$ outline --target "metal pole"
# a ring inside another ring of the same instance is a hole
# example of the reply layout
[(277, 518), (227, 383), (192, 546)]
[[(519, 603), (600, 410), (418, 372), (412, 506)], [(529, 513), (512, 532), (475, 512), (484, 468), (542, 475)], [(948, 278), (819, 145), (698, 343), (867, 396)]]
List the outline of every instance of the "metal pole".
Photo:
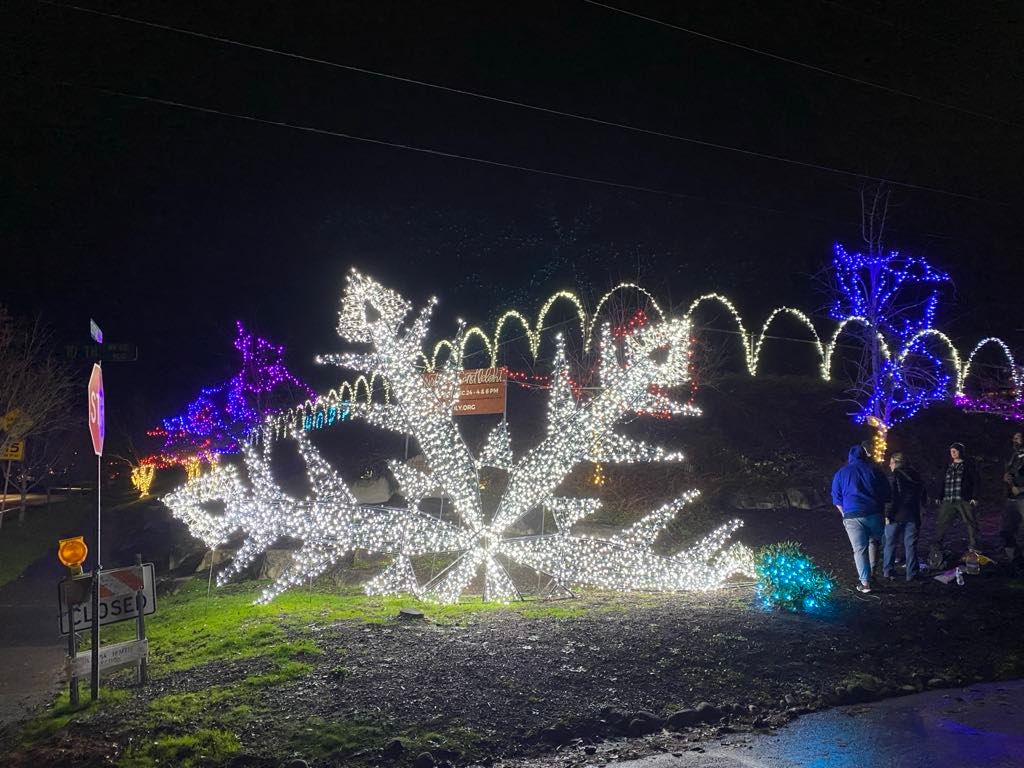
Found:
[(101, 560), (101, 477), (102, 469), (101, 465), (102, 457), (98, 454), (97, 459), (97, 529), (96, 552), (96, 566), (93, 577), (92, 592), (91, 677), (91, 699), (95, 701), (98, 697), (99, 683), (99, 646), (100, 642), (99, 597), (102, 567)]
[(74, 630), (74, 619), (73, 610), (74, 606), (68, 598), (66, 590), (65, 591), (65, 599), (67, 606), (67, 612), (69, 632), (68, 637), (68, 654), (70, 666), (69, 689), (69, 700), (72, 707), (79, 705), (79, 693), (78, 678), (75, 672), (75, 664), (77, 653), (77, 636)]
[[(136, 625), (137, 635), (137, 640), (145, 640), (144, 596), (142, 591), (136, 593), (136, 601), (137, 621)], [(147, 682), (147, 658), (144, 654), (138, 662), (137, 673), (137, 681), (139, 685), (145, 685)], [(142, 565), (142, 554), (136, 553), (136, 563), (140, 578), (144, 581), (144, 575)]]
[(215, 560), (217, 548), (215, 546), (211, 551), (211, 562), (209, 571), (208, 584), (208, 588), (207, 597), (209, 598), (211, 594), (212, 588), (212, 582), (214, 570)]
[(9, 482), (12, 466), (10, 459), (7, 463), (7, 469), (4, 476), (4, 487), (2, 499), (0, 502), (0, 527), (2, 527), (3, 517), (6, 505), (6, 501)]

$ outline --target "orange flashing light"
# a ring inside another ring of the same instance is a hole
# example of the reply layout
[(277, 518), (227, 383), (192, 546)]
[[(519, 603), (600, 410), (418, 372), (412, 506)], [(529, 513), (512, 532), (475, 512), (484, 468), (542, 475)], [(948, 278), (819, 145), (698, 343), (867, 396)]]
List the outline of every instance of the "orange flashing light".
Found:
[(64, 565), (70, 568), (77, 568), (80, 570), (81, 565), (86, 559), (88, 552), (83, 536), (59, 540), (57, 553), (59, 561)]

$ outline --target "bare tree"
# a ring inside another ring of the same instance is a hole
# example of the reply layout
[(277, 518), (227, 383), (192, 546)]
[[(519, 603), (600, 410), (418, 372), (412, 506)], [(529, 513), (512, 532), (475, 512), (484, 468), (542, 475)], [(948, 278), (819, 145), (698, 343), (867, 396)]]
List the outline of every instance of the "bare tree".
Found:
[[(34, 321), (3, 322), (5, 330), (0, 336), (0, 423), (0, 451), (6, 451), (20, 441), (25, 443), (25, 459), (17, 470), (12, 462), (4, 463), (4, 488), (13, 480), (24, 498), (28, 488), (36, 484), (51, 470), (59, 455), (60, 434), (68, 428), (67, 416), (75, 388), (69, 366), (53, 354), (51, 348), (52, 334), (37, 317)], [(40, 476), (28, 487), (29, 478), (36, 475)]]

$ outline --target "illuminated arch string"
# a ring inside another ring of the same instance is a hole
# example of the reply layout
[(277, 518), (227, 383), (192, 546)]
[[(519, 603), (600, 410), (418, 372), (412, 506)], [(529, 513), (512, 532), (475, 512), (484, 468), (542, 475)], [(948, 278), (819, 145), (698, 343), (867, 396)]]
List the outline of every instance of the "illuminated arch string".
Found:
[[(536, 360), (540, 352), (546, 321), (555, 304), (561, 302), (569, 304), (574, 311), (573, 321), (579, 325), (584, 351), (592, 350), (600, 313), (615, 294), (621, 291), (633, 291), (645, 298), (661, 321), (668, 317), (651, 292), (636, 283), (620, 283), (602, 295), (591, 314), (577, 294), (567, 290), (556, 291), (542, 303), (534, 321), (518, 310), (508, 310), (498, 317), (491, 335), (478, 324), (468, 328), (460, 324), (460, 332), (455, 338), (438, 340), (429, 355), (422, 351), (419, 356), (425, 371), (437, 370), (446, 354), (449, 361), (464, 364), (471, 341), (480, 345), (490, 367), (499, 366), (502, 348), (514, 340), (525, 338), (531, 355)], [(706, 293), (693, 300), (682, 317), (691, 322), (696, 312), (705, 304), (714, 303), (725, 309), (736, 326), (747, 370), (751, 376), (757, 377), (771, 325), (782, 316), (792, 317), (809, 331), (818, 356), (820, 377), (826, 381), (832, 380), (835, 355), (841, 337), (853, 323), (871, 329), (870, 320), (853, 314), (839, 322), (828, 341), (824, 342), (810, 316), (801, 310), (786, 306), (774, 308), (756, 334), (749, 330), (734, 302), (721, 293)], [(271, 434), (279, 434), (288, 424), (316, 422), (318, 412), (323, 423), (330, 421), (329, 408), (360, 407), (372, 405), (374, 391), (382, 391), (385, 404), (390, 401), (387, 382), (375, 372), (369, 380), (363, 375), (351, 382), (344, 382), (321, 397), (307, 401), (275, 417), (269, 425)], [(918, 332), (897, 352), (896, 359), (902, 363), (918, 343), (930, 337), (936, 337), (946, 346), (954, 374), (955, 395), (960, 396), (977, 354), (982, 347), (993, 343), (1002, 349), (1011, 371), (1015, 400), (1024, 400), (1024, 383), (1008, 345), (998, 337), (988, 337), (978, 342), (964, 361), (950, 337), (937, 329), (930, 328)], [(890, 360), (893, 355), (881, 333), (876, 332), (883, 357)]]

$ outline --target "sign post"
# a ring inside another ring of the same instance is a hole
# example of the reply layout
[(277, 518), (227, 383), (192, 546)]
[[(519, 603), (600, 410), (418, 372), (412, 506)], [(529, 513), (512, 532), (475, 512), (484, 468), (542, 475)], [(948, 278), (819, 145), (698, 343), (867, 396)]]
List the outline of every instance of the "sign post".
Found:
[[(96, 565), (93, 576), (92, 593), (92, 616), (99, 614), (99, 597), (102, 568), (101, 551), (101, 497), (102, 475), (102, 457), (105, 432), (105, 411), (102, 369), (99, 364), (94, 364), (88, 386), (88, 403), (89, 429), (93, 447), (97, 458), (97, 516)], [(94, 621), (92, 628), (92, 640), (91, 699), (95, 701), (98, 697), (99, 681), (99, 646), (100, 642), (99, 621)]]

